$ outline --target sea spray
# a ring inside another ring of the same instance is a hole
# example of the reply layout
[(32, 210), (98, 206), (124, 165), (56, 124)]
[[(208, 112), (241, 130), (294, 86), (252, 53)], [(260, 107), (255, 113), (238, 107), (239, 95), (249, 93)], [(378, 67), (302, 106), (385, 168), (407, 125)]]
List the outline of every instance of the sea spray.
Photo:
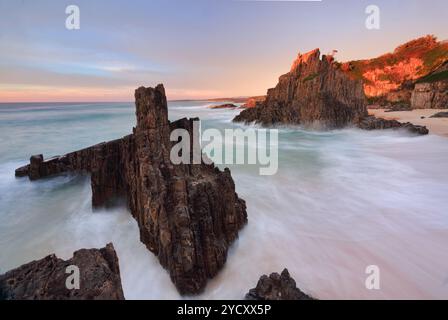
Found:
[[(279, 131), (279, 170), (275, 176), (260, 176), (256, 167), (244, 165), (230, 165), (239, 195), (247, 201), (249, 222), (230, 251), (226, 266), (206, 287), (200, 299), (239, 299), (257, 283), (259, 276), (287, 267), (300, 289), (318, 298), (348, 299), (353, 298), (444, 298), (448, 296), (448, 252), (448, 217), (446, 213), (448, 139), (436, 136), (416, 137), (403, 132), (380, 131), (368, 132), (352, 129), (321, 132), (303, 130), (299, 128), (284, 128)], [(130, 105), (48, 106), (37, 119), (30, 122), (36, 112), (31, 105), (22, 110), (0, 113), (0, 129), (2, 138), (0, 148), (0, 270), (4, 271), (54, 252), (62, 258), (68, 258), (78, 248), (101, 247), (112, 240), (118, 254), (124, 292), (127, 299), (176, 299), (180, 297), (166, 272), (140, 241), (137, 224), (124, 206), (92, 213), (89, 177), (63, 176), (31, 183), (14, 177), (14, 168), (26, 163), (30, 154), (44, 146), (48, 155), (58, 154), (124, 135), (133, 124), (133, 109)], [(203, 102), (172, 103), (171, 119), (200, 116), (204, 128), (247, 128), (229, 122), (238, 111), (208, 109)], [(381, 269), (381, 290), (366, 290), (366, 268), (375, 264)], [(115, 114), (90, 121), (83, 116), (87, 108), (95, 114)], [(53, 122), (61, 111), (70, 113), (65, 122)]]

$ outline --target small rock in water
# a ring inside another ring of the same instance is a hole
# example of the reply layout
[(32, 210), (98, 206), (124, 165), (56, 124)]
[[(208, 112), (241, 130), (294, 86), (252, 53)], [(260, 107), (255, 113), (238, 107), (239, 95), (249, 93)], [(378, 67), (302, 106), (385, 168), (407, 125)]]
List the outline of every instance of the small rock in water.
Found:
[(273, 273), (268, 277), (267, 275), (263, 275), (259, 280), (257, 286), (249, 291), (246, 295), (246, 300), (317, 300), (304, 293), (296, 287), (296, 283), (294, 279), (290, 276), (288, 271), (285, 267), (280, 276), (278, 273)]
[(233, 104), (222, 104), (224, 105), (211, 106), (210, 109), (235, 109), (239, 107)]

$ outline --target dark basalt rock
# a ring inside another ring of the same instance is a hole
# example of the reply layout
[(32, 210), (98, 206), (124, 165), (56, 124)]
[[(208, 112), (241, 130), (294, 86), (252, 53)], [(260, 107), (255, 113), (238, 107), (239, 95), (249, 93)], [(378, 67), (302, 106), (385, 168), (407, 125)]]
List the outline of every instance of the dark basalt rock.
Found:
[[(163, 85), (153, 88), (140, 88), (135, 91), (137, 124), (132, 134), (120, 139), (100, 144), (78, 151), (44, 161), (42, 156), (32, 157), (29, 165), (16, 170), (16, 176), (28, 175), (31, 180), (68, 171), (91, 173), (92, 201), (94, 208), (106, 206), (116, 197), (125, 197), (131, 212), (139, 225), (141, 241), (158, 257), (160, 262), (169, 272), (172, 280), (181, 294), (196, 294), (203, 290), (208, 279), (216, 275), (225, 263), (229, 246), (238, 237), (238, 232), (247, 222), (245, 201), (239, 198), (235, 191), (235, 186), (229, 170), (221, 171), (212, 164), (187, 164), (173, 165), (170, 159), (171, 146), (176, 142), (170, 142), (170, 134), (172, 130), (180, 128), (189, 130), (191, 142), (198, 141), (193, 139), (193, 121), (198, 119), (183, 119), (173, 122), (168, 121), (167, 102)], [(196, 155), (191, 154), (191, 159)]]
[(430, 117), (431, 118), (448, 118), (448, 112), (439, 112), (435, 114)]
[(367, 115), (366, 102), (361, 81), (351, 79), (338, 68), (331, 56), (324, 56), (320, 59), (320, 51), (317, 49), (303, 55), (299, 55), (293, 64), (289, 73), (281, 76), (276, 87), (268, 90), (266, 100), (249, 109), (242, 111), (233, 121), (249, 123), (254, 122), (264, 125), (285, 124), (299, 124), (303, 125), (319, 123), (323, 128), (336, 128), (343, 127)]
[[(121, 283), (118, 259), (112, 244), (108, 244), (105, 248), (99, 249), (83, 249), (76, 251), (71, 259), (65, 261), (56, 257), (54, 254), (39, 260), (28, 263), (10, 271), (0, 276), (0, 300), (102, 300), (124, 300), (123, 292)], [(80, 273), (80, 288), (68, 290), (66, 286), (66, 281), (70, 274), (66, 272), (66, 268), (72, 265), (78, 266)]]
[(320, 49), (316, 49), (306, 54), (299, 55), (292, 65), (290, 72), (280, 77), (276, 87), (268, 90), (266, 99), (262, 102), (257, 103), (255, 107), (243, 110), (239, 115), (234, 118), (233, 122), (256, 123), (266, 126), (270, 126), (278, 124), (309, 125), (320, 127), (324, 129), (341, 128), (351, 125), (358, 126), (363, 129), (382, 129), (399, 127), (408, 129), (412, 132), (426, 134), (427, 129), (407, 123), (401, 124), (382, 119), (375, 120), (368, 116), (367, 103), (361, 80), (352, 79), (349, 75), (342, 71), (339, 64), (335, 62), (332, 56), (324, 56), (320, 58)]
[(296, 287), (296, 283), (294, 279), (290, 277), (288, 270), (284, 269), (280, 276), (278, 273), (273, 273), (268, 277), (267, 275), (263, 275), (259, 280), (257, 286), (249, 291), (246, 295), (246, 300), (316, 300), (301, 291)]
[(364, 118), (358, 123), (358, 127), (365, 130), (389, 129), (405, 129), (411, 132), (416, 134), (425, 135), (429, 133), (429, 131), (426, 126), (415, 125), (409, 122), (405, 123), (400, 122), (395, 120), (388, 120), (381, 118), (377, 118), (373, 116), (369, 116)]

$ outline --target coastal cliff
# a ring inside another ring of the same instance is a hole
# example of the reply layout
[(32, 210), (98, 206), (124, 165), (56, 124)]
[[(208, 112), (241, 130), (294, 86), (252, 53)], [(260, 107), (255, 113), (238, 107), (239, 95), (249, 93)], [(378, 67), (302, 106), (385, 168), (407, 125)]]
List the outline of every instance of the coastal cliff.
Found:
[(299, 54), (297, 59), (293, 63), (290, 72), (280, 77), (276, 87), (268, 90), (266, 99), (262, 102), (257, 103), (255, 107), (243, 110), (233, 121), (248, 123), (254, 122), (266, 126), (281, 124), (291, 124), (309, 126), (326, 129), (341, 128), (352, 125), (366, 130), (379, 129), (405, 129), (413, 133), (425, 134), (429, 132), (426, 127), (368, 116), (367, 101), (364, 94), (362, 81), (358, 79), (353, 79), (346, 74), (332, 56), (320, 56), (320, 51), (316, 49), (306, 54)]
[(170, 159), (170, 151), (173, 144), (170, 140), (171, 131), (177, 129), (186, 129), (190, 134), (191, 143), (198, 140), (193, 137), (193, 122), (198, 119), (183, 119), (173, 122), (168, 121), (168, 113), (167, 102), (163, 85), (159, 85), (155, 88), (139, 88), (135, 91), (137, 124), (131, 135), (47, 160), (41, 155), (31, 157), (30, 164), (16, 170), (16, 176), (27, 176), (32, 180), (69, 171), (91, 174), (92, 202), (94, 208), (110, 205), (111, 201), (117, 197), (125, 197), (131, 213), (138, 223), (140, 231), (140, 238), (147, 248), (157, 256), (162, 266), (169, 270), (171, 279), (181, 294), (197, 294), (203, 290), (208, 279), (214, 277), (225, 264), (228, 248), (237, 237), (239, 231), (247, 222), (246, 206), (244, 200), (240, 199), (235, 191), (235, 186), (229, 170), (221, 171), (212, 164), (185, 164), (173, 165)]
[(243, 111), (233, 121), (238, 122), (255, 122), (263, 125), (286, 124), (318, 125), (327, 128), (341, 128), (367, 115), (365, 98), (361, 81), (349, 79), (335, 64), (333, 57), (324, 55), (321, 60), (319, 48), (305, 54), (299, 54), (288, 73), (280, 77), (276, 87), (268, 90), (266, 100), (255, 107)]
[[(376, 58), (363, 60), (350, 61), (342, 64), (341, 69), (353, 79), (363, 80), (364, 91), (371, 104), (378, 104), (386, 106), (397, 104), (397, 103), (406, 105), (410, 108), (440, 108), (432, 103), (432, 101), (423, 97), (422, 91), (426, 93), (439, 90), (439, 89), (429, 85), (418, 84), (423, 80), (430, 75), (436, 73), (439, 68), (448, 61), (448, 42), (444, 41), (438, 41), (436, 36), (428, 35), (423, 37), (409, 41), (397, 47), (393, 52), (382, 55)], [(423, 100), (427, 101), (424, 104), (418, 103)], [(414, 101), (411, 103), (411, 96)], [(414, 98), (414, 89), (416, 90)]]
[[(99, 249), (83, 249), (76, 251), (71, 259), (67, 260), (63, 260), (58, 258), (53, 254), (42, 259), (28, 263), (10, 271), (0, 276), (0, 300), (124, 300), (123, 292), (121, 282), (118, 258), (112, 244), (108, 244), (105, 248)], [(76, 266), (80, 269), (79, 276), (80, 289), (67, 289), (66, 284), (67, 278), (71, 275), (65, 272), (68, 266)]]

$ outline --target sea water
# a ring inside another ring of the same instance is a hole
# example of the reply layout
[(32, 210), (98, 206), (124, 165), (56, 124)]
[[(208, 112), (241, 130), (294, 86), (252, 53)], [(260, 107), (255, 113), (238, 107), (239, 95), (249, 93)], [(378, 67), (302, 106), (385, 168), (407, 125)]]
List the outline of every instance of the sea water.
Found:
[[(413, 136), (401, 131), (365, 131), (350, 129), (321, 132), (289, 127), (279, 129), (279, 168), (276, 175), (260, 177), (258, 169), (248, 165), (230, 165), (239, 196), (246, 200), (249, 222), (231, 248), (225, 267), (206, 287), (200, 299), (241, 299), (250, 288), (254, 287), (261, 275), (288, 268), (300, 289), (320, 299), (381, 299), (448, 298), (448, 151), (448, 139), (434, 135)], [(58, 155), (129, 134), (135, 124), (134, 106), (130, 103), (40, 103), (36, 104), (0, 104), (0, 273), (53, 253), (64, 259), (70, 258), (75, 250), (82, 248), (99, 248), (112, 241), (118, 254), (124, 292), (127, 299), (174, 299), (181, 298), (157, 259), (139, 240), (138, 225), (124, 206), (92, 213), (90, 177), (67, 174), (32, 182), (26, 178), (14, 178), (14, 169), (27, 163), (30, 155), (42, 153), (47, 157)], [(201, 117), (203, 128), (246, 128), (230, 121), (240, 110), (208, 109), (211, 103), (197, 101), (169, 102), (170, 120), (186, 117)], [(380, 269), (380, 290), (367, 290), (365, 268), (374, 264)]]

